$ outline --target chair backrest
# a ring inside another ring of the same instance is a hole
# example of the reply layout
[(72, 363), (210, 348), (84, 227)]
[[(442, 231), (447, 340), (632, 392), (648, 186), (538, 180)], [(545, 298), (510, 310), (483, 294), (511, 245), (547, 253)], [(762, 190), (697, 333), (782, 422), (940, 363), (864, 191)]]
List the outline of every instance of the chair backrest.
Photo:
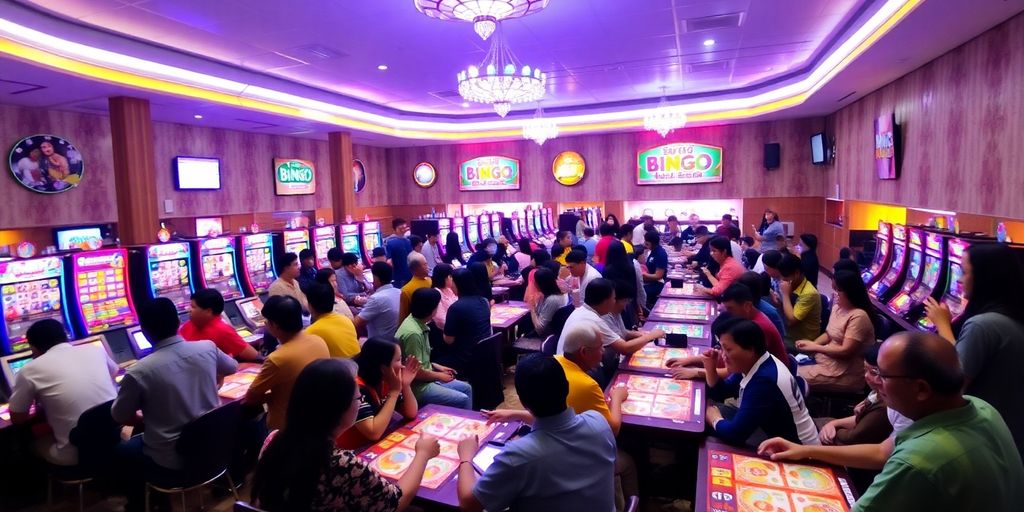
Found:
[(501, 354), (504, 333), (497, 333), (483, 339), (474, 346), (470, 368), (469, 382), (473, 389), (474, 409), (493, 409), (504, 400), (503, 373)]
[(556, 311), (549, 323), (549, 328), (553, 335), (555, 336), (556, 340), (560, 338), (566, 322), (570, 315), (575, 310), (575, 306), (571, 305), (567, 305)]
[(262, 510), (246, 502), (242, 501), (236, 501), (233, 508), (234, 512), (266, 512)]
[(79, 451), (79, 463), (84, 466), (95, 466), (110, 460), (109, 456), (120, 442), (121, 425), (112, 418), (111, 409), (114, 399), (88, 409), (81, 414), (75, 427), (70, 431), (69, 440)]
[(241, 401), (235, 401), (216, 408), (200, 416), (185, 426), (176, 444), (176, 449), (185, 462), (185, 470), (191, 477), (205, 479), (213, 477), (228, 466), (232, 457), (241, 419)]
[(553, 335), (550, 335), (542, 341), (541, 347), (541, 351), (544, 355), (553, 356), (556, 354), (557, 348), (557, 343), (559, 338)]
[(639, 505), (639, 497), (634, 495), (629, 497), (625, 508), (625, 512), (637, 512)]

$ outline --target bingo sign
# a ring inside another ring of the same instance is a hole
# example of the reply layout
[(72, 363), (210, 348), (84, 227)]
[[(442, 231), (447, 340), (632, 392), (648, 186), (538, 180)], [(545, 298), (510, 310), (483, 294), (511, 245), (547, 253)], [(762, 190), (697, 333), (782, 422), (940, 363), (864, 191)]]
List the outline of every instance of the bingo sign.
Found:
[(693, 143), (674, 143), (651, 148), (638, 154), (637, 185), (684, 184), (722, 182), (722, 148), (713, 146)]
[(875, 148), (874, 152), (877, 178), (883, 180), (892, 180), (897, 179), (896, 147), (894, 114), (888, 114), (880, 117), (875, 120), (875, 128), (874, 132)]
[(503, 190), (518, 190), (520, 186), (520, 167), (519, 160), (501, 156), (485, 156), (463, 162), (460, 166), (460, 191)]
[(274, 158), (275, 194), (284, 196), (291, 195), (310, 195), (315, 193), (315, 165), (311, 161), (295, 159), (284, 159)]

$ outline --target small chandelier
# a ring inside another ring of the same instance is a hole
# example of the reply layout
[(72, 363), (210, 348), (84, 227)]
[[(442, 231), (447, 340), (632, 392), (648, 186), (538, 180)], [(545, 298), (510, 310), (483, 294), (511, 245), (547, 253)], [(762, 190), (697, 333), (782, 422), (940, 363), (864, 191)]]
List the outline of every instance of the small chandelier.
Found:
[(522, 129), (522, 135), (524, 139), (534, 140), (539, 146), (548, 140), (556, 138), (559, 133), (559, 127), (554, 121), (544, 117), (542, 108), (538, 105), (538, 108), (533, 118), (524, 122)]
[(413, 0), (417, 9), (428, 16), (443, 20), (457, 20), (473, 22), (476, 33), (484, 40), (487, 40), (497, 28), (497, 24), (502, 20), (525, 16), (540, 11), (546, 7), (550, 0)]
[(494, 109), (502, 118), (511, 110), (512, 104), (538, 101), (545, 95), (546, 75), (538, 69), (520, 63), (505, 43), (500, 25), (489, 50), (480, 66), (471, 66), (457, 75), (459, 93), (465, 100), (480, 103), (492, 104)]
[(681, 128), (686, 125), (687, 117), (684, 107), (669, 106), (665, 94), (665, 87), (662, 87), (662, 97), (657, 108), (654, 109), (644, 116), (644, 127), (646, 130), (655, 131), (664, 137), (673, 130)]

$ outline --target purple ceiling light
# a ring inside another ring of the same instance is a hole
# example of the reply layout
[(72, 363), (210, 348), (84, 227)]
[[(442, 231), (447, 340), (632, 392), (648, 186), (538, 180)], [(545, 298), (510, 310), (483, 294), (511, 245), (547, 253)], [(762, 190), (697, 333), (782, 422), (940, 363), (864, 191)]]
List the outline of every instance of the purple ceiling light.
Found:
[(457, 20), (473, 22), (476, 33), (484, 40), (487, 40), (497, 28), (497, 23), (503, 20), (525, 16), (540, 11), (546, 7), (549, 0), (414, 0), (417, 9), (428, 16), (444, 20)]
[(492, 104), (499, 116), (504, 117), (511, 109), (512, 104), (538, 101), (545, 95), (546, 75), (539, 70), (528, 65), (522, 65), (507, 46), (500, 26), (482, 63), (478, 66), (471, 66), (457, 75), (459, 93), (465, 100), (478, 103)]

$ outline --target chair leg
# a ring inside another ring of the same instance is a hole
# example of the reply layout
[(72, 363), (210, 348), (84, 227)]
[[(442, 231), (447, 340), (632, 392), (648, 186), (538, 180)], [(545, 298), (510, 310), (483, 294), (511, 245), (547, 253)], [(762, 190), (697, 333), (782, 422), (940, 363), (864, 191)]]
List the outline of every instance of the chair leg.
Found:
[(78, 482), (78, 500), (79, 506), (78, 508), (79, 512), (84, 512), (84, 482)]
[(183, 512), (187, 511), (187, 507), (186, 494), (183, 490), (180, 494), (182, 503), (182, 512)]
[(231, 478), (230, 472), (226, 472), (225, 474), (229, 483), (231, 491), (234, 497), (235, 501), (239, 501), (240, 499), (234, 482), (232, 476)]
[(53, 478), (50, 474), (47, 477), (47, 507), (51, 507), (53, 504)]
[(151, 498), (151, 491), (150, 487), (148, 483), (145, 484), (144, 504), (144, 508), (145, 512), (151, 512), (150, 500)]

